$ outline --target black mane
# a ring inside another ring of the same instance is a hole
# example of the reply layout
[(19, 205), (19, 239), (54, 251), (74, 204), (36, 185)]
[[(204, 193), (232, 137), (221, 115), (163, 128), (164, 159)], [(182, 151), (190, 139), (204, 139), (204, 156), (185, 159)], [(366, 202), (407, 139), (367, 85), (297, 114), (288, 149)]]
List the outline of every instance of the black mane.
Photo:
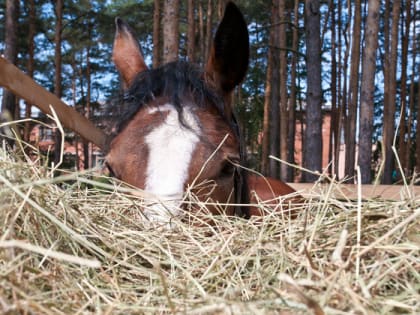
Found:
[[(222, 117), (225, 117), (224, 110), (224, 100), (215, 91), (208, 86), (204, 80), (204, 73), (197, 66), (183, 61), (175, 61), (167, 64), (158, 68), (144, 71), (138, 74), (134, 81), (124, 95), (124, 103), (123, 105), (124, 111), (117, 126), (117, 132), (120, 132), (139, 110), (143, 106), (150, 102), (156, 97), (167, 97), (170, 103), (175, 107), (177, 111), (182, 112), (183, 100), (186, 97), (190, 97), (190, 101), (200, 107), (208, 106), (210, 104), (218, 109)], [(182, 123), (182, 115), (179, 116)]]

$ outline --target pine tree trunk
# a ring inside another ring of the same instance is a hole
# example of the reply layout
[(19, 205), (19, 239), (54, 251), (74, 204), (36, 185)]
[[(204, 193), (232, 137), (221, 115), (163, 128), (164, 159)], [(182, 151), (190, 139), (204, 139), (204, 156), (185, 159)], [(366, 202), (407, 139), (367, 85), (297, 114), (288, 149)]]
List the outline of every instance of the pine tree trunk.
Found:
[[(286, 17), (285, 0), (279, 0), (279, 16), (280, 20), (279, 31), (279, 64), (280, 78), (279, 82), (280, 98), (280, 119), (279, 117), (280, 127), (279, 135), (280, 141), (279, 145), (280, 147), (280, 157), (283, 161), (287, 161), (287, 154), (288, 150), (287, 146), (288, 126), (288, 101), (287, 78), (288, 77), (287, 70), (287, 35), (286, 31), (287, 27), (286, 21), (287, 19)], [(285, 163), (280, 163), (280, 178), (285, 181), (288, 167)]]
[(193, 0), (188, 0), (188, 14), (187, 45), (187, 55), (188, 61), (194, 63), (195, 61), (195, 15), (194, 17), (195, 1)]
[[(321, 79), (321, 52), (320, 29), (320, 8), (319, 0), (305, 0), (305, 26), (306, 42), (307, 86), (307, 91), (305, 128), (303, 156), (303, 164), (305, 168), (314, 171), (321, 171), (322, 163), (322, 123), (321, 104), (322, 100)], [(304, 171), (303, 176), (303, 182), (311, 182), (317, 180), (319, 176)]]
[[(293, 52), (291, 60), (291, 81), (290, 94), (289, 105), (288, 126), (287, 149), (288, 147), (287, 159), (288, 163), (293, 164), (295, 163), (295, 145), (296, 123), (296, 99), (297, 95), (296, 80), (296, 70), (297, 62), (298, 54), (297, 56), (298, 49), (299, 31), (299, 19), (298, 17), (299, 1), (295, 0), (293, 13), (294, 19), (292, 37), (292, 50)], [(294, 168), (289, 166), (287, 170), (286, 181), (289, 182), (294, 182)]]
[(337, 112), (337, 66), (336, 31), (336, 20), (335, 5), (331, 0), (330, 4), (331, 20), (331, 84), (331, 110), (330, 127), (329, 148), (328, 152), (329, 168), (329, 173), (334, 175), (334, 169), (336, 158), (335, 156), (339, 153), (336, 148), (337, 148), (338, 132), (336, 127), (338, 126), (337, 117), (338, 117)]
[[(334, 145), (334, 174), (336, 179), (338, 180), (340, 176), (340, 166), (341, 141), (344, 110), (346, 102), (345, 103), (346, 85), (347, 72), (348, 50), (348, 45), (343, 25), (342, 3), (339, 3), (337, 13), (337, 28), (338, 32), (337, 49), (338, 60), (337, 83), (337, 107), (334, 114)], [(344, 57), (343, 55), (343, 42), (345, 42), (345, 46)]]
[(371, 175), (372, 145), (373, 122), (374, 106), (375, 73), (376, 69), (376, 59), (378, 43), (379, 23), (379, 14), (380, 4), (379, 0), (368, 0), (368, 13), (365, 28), (365, 46), (363, 50), (362, 73), (360, 108), (360, 123), (359, 142), (358, 163), (360, 167), (362, 184), (370, 184), (372, 180)]
[(153, 26), (153, 68), (157, 68), (160, 64), (161, 58), (161, 40), (160, 42), (161, 34), (161, 0), (154, 0)]
[[(271, 90), (269, 102), (270, 102), (269, 123), (269, 151), (271, 156), (279, 157), (280, 153), (280, 147), (279, 149), (280, 139), (279, 129), (280, 121), (279, 122), (280, 115), (280, 95), (278, 87), (280, 79), (279, 62), (280, 64), (278, 51), (279, 43), (279, 16), (278, 5), (279, 0), (273, 0), (272, 15), (273, 41), (272, 61)], [(270, 159), (268, 164), (269, 168), (268, 174), (270, 177), (277, 178), (279, 177), (279, 163), (272, 159)]]
[(218, 0), (217, 9), (217, 14), (218, 20), (221, 20), (223, 16), (224, 11), (226, 4), (229, 1), (225, 0)]
[(262, 141), (262, 159), (261, 168), (263, 173), (272, 177), (278, 177), (278, 163), (267, 157), (271, 155), (279, 157), (279, 92), (277, 87), (279, 80), (279, 55), (276, 48), (278, 45), (278, 0), (273, 0), (271, 10), (271, 23), (267, 63), (267, 68), (265, 92), (264, 107), (263, 132)]
[(398, 40), (398, 31), (400, 12), (400, 0), (395, 0), (392, 5), (392, 20), (391, 37), (389, 61), (389, 74), (388, 81), (385, 87), (385, 91), (388, 91), (388, 97), (384, 105), (383, 134), (383, 146), (385, 162), (384, 163), (384, 171), (382, 179), (382, 184), (391, 184), (394, 170), (394, 158), (392, 150), (395, 124), (394, 122), (396, 107), (395, 103), (396, 101), (396, 75)]
[(62, 27), (63, 5), (63, 0), (57, 0), (55, 10), (56, 17), (55, 32), (54, 42), (55, 48), (54, 61), (55, 59), (55, 71), (54, 90), (54, 94), (61, 99), (62, 93), (61, 75), (62, 71), (61, 69), (62, 65), (62, 56), (61, 52), (62, 36), (61, 38), (62, 32)]
[[(412, 171), (413, 165), (411, 158), (412, 152), (412, 138), (411, 133), (413, 125), (415, 109), (415, 86), (416, 62), (416, 57), (419, 53), (419, 48), (417, 44), (416, 35), (416, 30), (413, 26), (412, 31), (413, 31), (412, 38), (412, 48), (413, 46), (412, 55), (412, 65), (410, 90), (409, 103), (409, 115), (407, 125), (408, 134), (406, 155), (402, 158), (405, 160), (405, 164), (410, 172), (410, 176)], [(417, 128), (419, 125), (419, 119), (417, 119)]]
[[(35, 59), (34, 61), (35, 45), (34, 40), (36, 29), (36, 15), (35, 0), (30, 0), (27, 2), (29, 15), (28, 18), (28, 23), (29, 27), (28, 32), (28, 52), (27, 71), (27, 75), (32, 78), (34, 73), (34, 65)], [(29, 142), (30, 134), (30, 124), (28, 120), (24, 125), (24, 133), (23, 137), (24, 141)], [(31, 117), (31, 104), (25, 101), (25, 118), (28, 119)]]
[[(76, 82), (77, 80), (77, 67), (74, 53), (73, 52), (71, 60), (72, 74), (71, 83), (72, 81), (72, 100), (74, 108), (77, 110), (77, 106), (76, 108), (77, 102)], [(75, 170), (78, 171), (80, 170), (79, 146), (79, 141), (78, 139), (79, 135), (75, 134), (74, 144), (75, 148)]]
[(205, 40), (204, 36), (205, 32), (204, 27), (204, 19), (203, 6), (201, 1), (199, 1), (199, 9), (198, 7), (199, 13), (198, 12), (199, 20), (199, 54), (200, 58), (199, 58), (201, 63), (204, 63), (205, 61), (204, 57), (205, 53)]
[(411, 12), (411, 0), (407, 0), (405, 5), (406, 9), (404, 20), (404, 24), (405, 26), (401, 38), (402, 42), (401, 44), (402, 48), (401, 59), (401, 73), (400, 104), (400, 111), (401, 115), (400, 118), (399, 133), (398, 150), (398, 154), (402, 168), (401, 172), (402, 171), (405, 176), (408, 176), (408, 169), (406, 164), (405, 159), (407, 148), (406, 136), (410, 137), (410, 134), (407, 128), (406, 118), (407, 104), (407, 78), (408, 56), (408, 45), (410, 32)]
[(180, 3), (179, 0), (164, 0), (163, 15), (163, 62), (166, 63), (178, 60), (179, 44), (179, 7)]
[[(86, 107), (85, 115), (88, 120), (94, 115), (92, 115), (91, 98), (91, 71), (90, 66), (91, 68), (90, 61), (90, 47), (86, 47), (86, 84), (87, 88), (86, 93), (86, 98), (85, 109)], [(84, 141), (84, 151), (85, 155), (84, 166), (85, 169), (90, 169), (92, 166), (92, 158), (93, 160), (92, 151), (92, 144), (86, 141)], [(90, 28), (89, 30), (88, 34), (91, 34)]]
[[(407, 149), (405, 151), (405, 155), (404, 155), (400, 157), (404, 164), (407, 170), (407, 172), (406, 176), (411, 176), (412, 174), (412, 165), (410, 157), (411, 157), (412, 137), (411, 133), (413, 125), (414, 111), (415, 110), (414, 105), (414, 99), (415, 95), (414, 90), (414, 71), (412, 73), (410, 88), (409, 101), (409, 114), (407, 122), (407, 141), (406, 145)], [(415, 65), (415, 62), (413, 62), (413, 65)], [(414, 66), (413, 69), (414, 70)]]
[[(420, 120), (420, 98), (418, 94), (417, 99), (417, 118), (416, 116), (417, 121), (415, 139), (416, 144), (415, 159), (415, 171), (420, 174), (420, 123), (418, 123)], [(420, 64), (418, 64), (418, 68), (417, 72), (420, 73)], [(418, 91), (420, 91), (420, 84), (419, 82), (417, 83), (418, 87)]]
[(205, 49), (204, 60), (208, 60), (212, 42), (212, 29), (213, 11), (212, 0), (207, 0), (207, 6), (206, 25), (205, 45)]
[(345, 174), (348, 178), (348, 182), (354, 182), (355, 169), (356, 129), (356, 121), (359, 85), (359, 75), (360, 55), (361, 33), (361, 0), (356, 0), (355, 3), (353, 27), (352, 35), (350, 79), (348, 98), (348, 106), (346, 124), (346, 145)]
[[(55, 34), (54, 40), (55, 48), (55, 56), (54, 54), (55, 65), (54, 93), (58, 98), (62, 98), (62, 56), (61, 52), (62, 36), (62, 28), (63, 6), (63, 0), (57, 0), (55, 10), (56, 17)], [(55, 133), (54, 158), (54, 162), (56, 166), (60, 159), (61, 155), (61, 148), (62, 136), (57, 127)]]
[[(386, 0), (385, 3), (384, 21), (383, 25), (384, 31), (383, 29), (384, 43), (382, 61), (383, 66), (384, 84), (384, 88), (383, 103), (388, 105), (389, 93), (388, 87), (389, 81), (389, 69), (390, 47), (390, 12), (391, 8), (390, 1)], [(385, 115), (385, 110), (382, 114)]]
[(263, 124), (262, 136), (261, 153), (261, 172), (264, 174), (268, 174), (268, 164), (269, 160), (268, 158), (269, 154), (270, 136), (270, 116), (271, 106), (270, 102), (272, 87), (271, 87), (273, 68), (272, 70), (273, 58), (273, 54), (272, 43), (273, 35), (271, 30), (270, 35), (269, 46), (267, 60), (266, 80), (265, 87), (264, 107)]

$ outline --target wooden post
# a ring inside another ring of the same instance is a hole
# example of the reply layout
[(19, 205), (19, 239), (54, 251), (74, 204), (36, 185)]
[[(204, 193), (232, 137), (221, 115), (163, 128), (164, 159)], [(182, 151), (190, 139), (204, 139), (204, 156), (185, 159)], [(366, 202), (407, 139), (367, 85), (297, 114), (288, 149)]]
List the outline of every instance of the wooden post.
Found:
[(45, 113), (51, 115), (50, 105), (54, 110), (63, 126), (72, 130), (80, 135), (87, 140), (95, 144), (107, 153), (109, 143), (108, 136), (91, 122), (80, 114), (74, 109), (66, 104), (53, 94), (46, 90), (12, 64), (2, 57), (0, 57), (0, 85), (6, 88), (21, 98), (25, 99), (28, 103), (33, 104)]

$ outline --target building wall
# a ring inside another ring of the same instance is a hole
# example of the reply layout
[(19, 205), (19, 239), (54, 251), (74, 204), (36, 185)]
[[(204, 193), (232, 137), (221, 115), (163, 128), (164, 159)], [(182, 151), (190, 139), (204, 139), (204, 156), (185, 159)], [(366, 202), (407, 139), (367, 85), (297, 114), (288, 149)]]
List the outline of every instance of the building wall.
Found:
[[(37, 148), (43, 154), (50, 153), (54, 152), (55, 140), (55, 128), (51, 127), (43, 126), (38, 124), (33, 127), (30, 134), (30, 143)], [(74, 167), (79, 170), (84, 170), (84, 147), (82, 141), (65, 141), (63, 153), (70, 160), (72, 160), (79, 165)], [(103, 160), (103, 156), (101, 150), (96, 146), (92, 144), (89, 144), (90, 157), (90, 161), (91, 167), (94, 167)]]

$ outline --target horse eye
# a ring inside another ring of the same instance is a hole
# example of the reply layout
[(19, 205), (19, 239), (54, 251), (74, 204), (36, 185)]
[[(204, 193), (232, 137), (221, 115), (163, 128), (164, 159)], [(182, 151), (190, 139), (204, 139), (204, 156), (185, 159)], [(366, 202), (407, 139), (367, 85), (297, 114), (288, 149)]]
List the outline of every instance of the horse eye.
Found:
[(230, 177), (234, 174), (236, 167), (231, 161), (227, 160), (225, 161), (224, 161), (221, 169), (219, 175), (220, 173), (220, 177)]

